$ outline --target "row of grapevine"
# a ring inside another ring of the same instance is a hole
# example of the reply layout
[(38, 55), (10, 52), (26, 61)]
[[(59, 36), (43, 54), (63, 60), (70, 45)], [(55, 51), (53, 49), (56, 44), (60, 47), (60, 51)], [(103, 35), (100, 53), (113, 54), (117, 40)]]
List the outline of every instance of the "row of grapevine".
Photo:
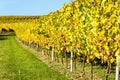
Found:
[[(51, 12), (50, 14), (44, 16), (40, 16), (39, 19), (21, 22), (7, 23), (2, 23), (1, 22), (0, 27), (7, 29), (7, 30), (12, 29), (16, 32), (16, 36), (21, 40), (29, 44), (38, 44), (39, 47), (46, 50), (52, 50), (52, 60), (54, 60), (54, 53), (57, 53), (57, 55), (67, 55), (71, 52), (71, 64), (74, 60), (75, 63), (75, 60), (76, 56), (82, 56), (85, 61), (91, 65), (91, 74), (93, 74), (92, 67), (94, 62), (98, 61), (102, 63), (101, 64), (107, 63), (106, 76), (106, 80), (108, 79), (108, 76), (110, 72), (112, 64), (116, 62), (115, 61), (116, 57), (120, 59), (120, 1), (118, 0), (78, 0), (71, 2), (68, 4), (64, 4), (64, 6), (59, 10), (55, 12)], [(68, 68), (67, 61), (67, 56), (65, 56), (66, 58), (66, 64)], [(91, 75), (91, 80), (93, 79), (93, 75)], [(72, 72), (72, 67), (71, 70)]]

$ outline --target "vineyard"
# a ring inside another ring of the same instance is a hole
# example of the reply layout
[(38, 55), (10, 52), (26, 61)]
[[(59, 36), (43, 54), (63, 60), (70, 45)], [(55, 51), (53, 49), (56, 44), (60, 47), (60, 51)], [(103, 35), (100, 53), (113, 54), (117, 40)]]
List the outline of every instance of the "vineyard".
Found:
[[(82, 70), (78, 73), (82, 76), (81, 77), (77, 79), (81, 79), (85, 77), (86, 73), (85, 69), (86, 65), (90, 65), (89, 69), (90, 71), (89, 75), (90, 73), (89, 79), (91, 80), (95, 80), (94, 75), (94, 66), (97, 65), (101, 66), (101, 67), (107, 69), (104, 73), (104, 79), (100, 79), (103, 80), (118, 80), (119, 74), (119, 69), (120, 49), (120, 1), (118, 0), (77, 0), (73, 1), (69, 2), (71, 3), (66, 4), (60, 9), (54, 12), (49, 13), (48, 15), (40, 16), (1, 16), (0, 19), (0, 33), (1, 31), (1, 34), (3, 29), (8, 31), (13, 30), (16, 34), (17, 39), (23, 44), (25, 45), (33, 48), (37, 51), (41, 53), (41, 56), (45, 55), (52, 59), (51, 60), (51, 61), (61, 63), (66, 70), (66, 74), (70, 73), (71, 72), (76, 72), (78, 67), (78, 63), (82, 65)], [(114, 74), (116, 77), (116, 79), (110, 79), (109, 76), (110, 75), (112, 70), (114, 70)], [(116, 66), (116, 70), (115, 72), (115, 68)]]

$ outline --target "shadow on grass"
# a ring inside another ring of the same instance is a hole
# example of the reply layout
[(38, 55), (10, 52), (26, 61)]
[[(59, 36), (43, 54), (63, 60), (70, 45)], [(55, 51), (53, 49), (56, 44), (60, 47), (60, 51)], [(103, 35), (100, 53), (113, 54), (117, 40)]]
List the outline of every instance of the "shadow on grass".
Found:
[(15, 33), (13, 32), (9, 32), (11, 33), (1, 34), (0, 35), (0, 40), (7, 40), (8, 38), (8, 36), (15, 36)]
[(6, 38), (2, 37), (2, 39), (0, 36), (0, 40), (7, 40), (9, 38)]

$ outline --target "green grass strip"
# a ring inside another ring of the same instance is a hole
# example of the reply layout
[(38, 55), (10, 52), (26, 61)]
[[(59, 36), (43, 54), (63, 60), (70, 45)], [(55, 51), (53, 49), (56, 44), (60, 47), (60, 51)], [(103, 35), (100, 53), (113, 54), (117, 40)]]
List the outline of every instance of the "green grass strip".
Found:
[(0, 36), (0, 80), (67, 80), (66, 77), (51, 69), (45, 64), (34, 56), (31, 52), (28, 51), (30, 50), (25, 49), (16, 41), (15, 36)]

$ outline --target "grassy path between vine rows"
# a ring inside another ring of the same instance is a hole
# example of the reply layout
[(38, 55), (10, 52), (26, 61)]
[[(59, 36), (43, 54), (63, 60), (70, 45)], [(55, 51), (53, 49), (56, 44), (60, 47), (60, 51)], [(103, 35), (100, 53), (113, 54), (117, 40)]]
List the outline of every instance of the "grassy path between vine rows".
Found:
[(22, 48), (22, 46), (16, 41), (15, 36), (0, 36), (0, 80), (67, 80), (66, 77), (47, 67), (48, 66), (34, 56), (30, 51), (29, 53), (29, 50)]

